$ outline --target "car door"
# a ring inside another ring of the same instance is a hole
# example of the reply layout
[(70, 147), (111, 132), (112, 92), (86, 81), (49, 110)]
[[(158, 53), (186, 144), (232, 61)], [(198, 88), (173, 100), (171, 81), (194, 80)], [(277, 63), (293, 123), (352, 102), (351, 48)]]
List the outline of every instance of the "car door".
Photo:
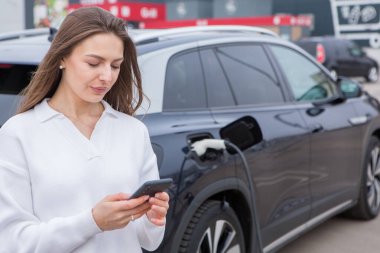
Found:
[(333, 40), (331, 43), (332, 49), (334, 53), (332, 57), (336, 57), (337, 66), (339, 75), (342, 76), (356, 76), (358, 73), (357, 67), (358, 69), (357, 63), (354, 56), (351, 54), (348, 41), (342, 40)]
[(356, 74), (354, 75), (356, 76), (367, 76), (370, 68), (372, 65), (370, 61), (369, 62), (365, 54), (361, 48), (355, 43), (350, 41), (351, 42), (347, 42), (348, 44), (348, 49), (350, 54), (353, 59), (353, 63), (351, 67), (351, 71)]
[[(263, 244), (268, 251), (273, 247), (272, 242), (303, 223), (309, 218), (310, 206), (309, 175), (309, 141), (305, 125), (297, 110), (290, 104), (286, 102), (286, 96), (262, 46), (258, 44), (243, 43), (245, 44), (232, 44), (201, 48), (200, 53), (206, 81), (208, 103), (217, 124), (222, 127), (242, 116), (250, 115), (256, 119), (262, 131), (264, 141), (244, 152), (250, 168), (256, 194)], [(236, 175), (241, 180), (246, 181), (243, 165), (239, 157), (236, 157), (237, 170)]]
[(280, 66), (294, 97), (295, 103), (302, 117), (308, 126), (311, 139), (311, 162), (310, 173), (311, 177), (310, 186), (313, 203), (312, 204), (312, 217), (328, 212), (332, 212), (335, 208), (350, 204), (356, 186), (353, 182), (351, 175), (360, 168), (361, 164), (360, 155), (360, 142), (361, 137), (360, 128), (353, 123), (358, 118), (351, 101), (345, 102), (338, 98), (339, 93), (336, 85), (321, 69), (317, 64), (302, 54), (292, 49), (271, 44), (270, 48), (277, 61)]

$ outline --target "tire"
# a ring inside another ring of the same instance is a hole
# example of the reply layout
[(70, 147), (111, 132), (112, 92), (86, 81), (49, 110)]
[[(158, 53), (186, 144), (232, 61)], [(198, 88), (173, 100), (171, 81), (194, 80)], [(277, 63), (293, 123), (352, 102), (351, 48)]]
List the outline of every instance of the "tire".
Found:
[(184, 253), (211, 253), (215, 252), (236, 253), (245, 253), (245, 245), (243, 232), (238, 218), (233, 209), (228, 205), (223, 205), (223, 202), (219, 201), (207, 201), (201, 205), (192, 218), (186, 229), (180, 244), (179, 252)]
[(371, 67), (368, 72), (367, 76), (365, 78), (367, 82), (376, 82), (378, 79), (378, 69), (375, 67)]
[(359, 197), (357, 205), (350, 210), (347, 214), (352, 218), (367, 220), (373, 219), (378, 216), (380, 209), (380, 143), (379, 139), (375, 137), (371, 137), (367, 150), (364, 167), (362, 175), (361, 185), (360, 190)]

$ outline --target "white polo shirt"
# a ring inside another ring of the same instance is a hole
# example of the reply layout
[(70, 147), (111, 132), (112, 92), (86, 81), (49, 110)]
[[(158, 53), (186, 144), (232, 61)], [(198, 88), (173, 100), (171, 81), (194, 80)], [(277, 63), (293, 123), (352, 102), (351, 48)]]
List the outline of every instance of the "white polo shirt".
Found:
[(80, 133), (71, 121), (62, 114), (52, 109), (45, 99), (33, 109), (15, 116), (8, 120), (0, 130), (0, 253), (27, 253), (36, 252), (47, 253), (76, 252), (129, 253), (142, 252), (141, 247), (150, 250), (156, 249), (162, 240), (164, 233), (164, 227), (154, 225), (144, 216), (122, 229), (103, 232), (98, 228), (91, 214), (91, 209), (107, 195), (121, 192), (132, 193), (145, 181), (159, 178), (156, 160), (145, 125), (136, 119), (113, 109), (109, 104), (103, 101), (105, 110), (97, 123), (90, 140)]

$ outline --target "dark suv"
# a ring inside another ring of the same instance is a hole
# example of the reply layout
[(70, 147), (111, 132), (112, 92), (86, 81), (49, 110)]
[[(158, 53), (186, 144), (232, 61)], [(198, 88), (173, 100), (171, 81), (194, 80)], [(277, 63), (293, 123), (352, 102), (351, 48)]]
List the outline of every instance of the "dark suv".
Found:
[[(144, 104), (138, 115), (149, 128), (153, 147), (157, 157), (161, 177), (174, 179), (174, 187), (170, 189), (171, 200), (164, 241), (157, 252), (207, 252), (273, 252), (302, 233), (332, 216), (345, 211), (349, 212), (351, 216), (363, 219), (372, 219), (378, 215), (380, 206), (380, 122), (378, 101), (362, 91), (359, 85), (347, 79), (333, 80), (328, 72), (308, 54), (295, 45), (279, 38), (268, 31), (245, 27), (200, 27), (153, 31), (129, 31), (136, 43), (144, 90), (151, 102)], [(13, 114), (19, 98), (16, 94), (27, 84), (32, 72), (44, 56), (50, 45), (47, 31), (44, 35), (23, 34), (0, 37), (0, 125)], [(244, 143), (251, 143), (250, 138), (240, 137), (241, 129), (250, 128), (256, 144), (239, 146), (245, 149), (243, 159), (236, 150), (219, 150), (210, 146), (203, 155), (191, 153), (190, 147), (205, 139), (230, 138), (226, 126), (244, 116), (246, 120), (235, 124), (235, 137)]]
[(376, 82), (378, 79), (378, 63), (373, 59), (367, 56), (365, 52), (353, 41), (325, 36), (327, 37), (313, 37), (301, 39), (297, 44), (317, 59), (317, 61), (323, 64), (331, 73), (333, 77), (341, 76), (354, 77), (364, 77), (369, 82)]

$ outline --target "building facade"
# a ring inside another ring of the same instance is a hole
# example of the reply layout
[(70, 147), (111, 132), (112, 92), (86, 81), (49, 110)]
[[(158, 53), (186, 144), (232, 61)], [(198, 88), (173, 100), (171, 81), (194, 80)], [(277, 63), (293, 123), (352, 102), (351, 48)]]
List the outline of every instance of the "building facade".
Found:
[(25, 4), (25, 0), (10, 0), (4, 1), (5, 0), (1, 1), (0, 16), (0, 32), (6, 32), (22, 30), (26, 28), (26, 23), (25, 18), (26, 20), (25, 11), (26, 9)]
[[(149, 27), (154, 28), (173, 27), (185, 25), (236, 24), (267, 27), (291, 39), (299, 38), (301, 36), (329, 34), (334, 34), (331, 11), (330, 0), (7, 0), (0, 10), (5, 14), (0, 17), (8, 21), (3, 21), (3, 28), (9, 30), (17, 30), (45, 26), (57, 26), (62, 18), (70, 11), (79, 7), (95, 5), (100, 6), (110, 11), (116, 16), (126, 19), (132, 27)], [(312, 14), (311, 18), (304, 16)], [(177, 23), (175, 21), (187, 21)], [(294, 26), (300, 27), (294, 30)], [(290, 14), (294, 16), (285, 16)]]

